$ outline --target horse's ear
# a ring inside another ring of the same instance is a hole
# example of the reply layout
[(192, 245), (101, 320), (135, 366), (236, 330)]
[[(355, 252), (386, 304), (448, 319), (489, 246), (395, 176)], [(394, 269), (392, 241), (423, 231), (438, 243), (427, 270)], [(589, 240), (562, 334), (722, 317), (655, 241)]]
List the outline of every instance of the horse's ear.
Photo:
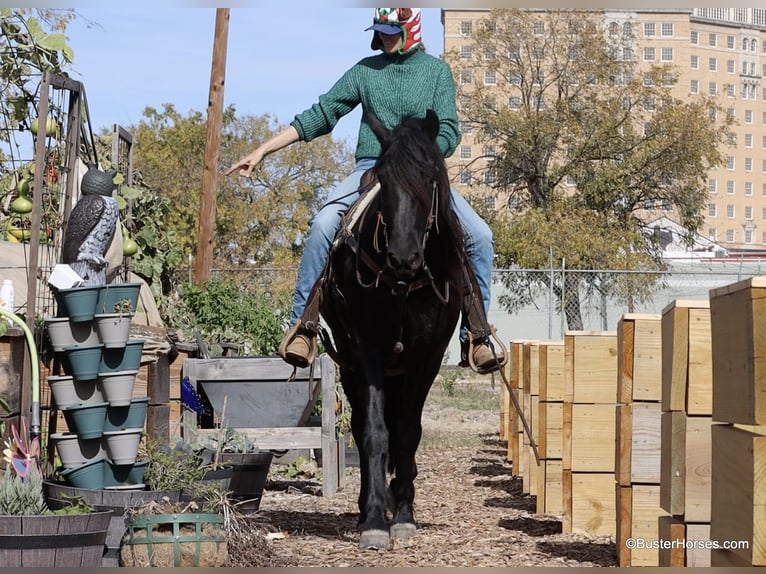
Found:
[(430, 138), (430, 139), (435, 140), (439, 132), (439, 120), (438, 116), (434, 110), (428, 109), (425, 116), (424, 121), (424, 129), (426, 133)]
[(385, 148), (390, 137), (390, 132), (378, 118), (371, 112), (368, 110), (364, 110), (364, 118), (366, 122), (370, 127), (383, 147)]

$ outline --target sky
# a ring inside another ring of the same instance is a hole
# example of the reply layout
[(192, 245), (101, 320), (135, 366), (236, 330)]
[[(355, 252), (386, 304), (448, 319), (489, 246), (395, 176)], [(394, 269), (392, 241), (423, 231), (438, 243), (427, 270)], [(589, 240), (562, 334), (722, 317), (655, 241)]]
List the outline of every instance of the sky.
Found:
[[(207, 113), (216, 13), (216, 8), (153, 7), (150, 11), (142, 4), (105, 2), (98, 6), (87, 5), (76, 10), (80, 16), (66, 29), (70, 45), (74, 51), (73, 68), (69, 74), (84, 85), (94, 132), (116, 124), (126, 126), (139, 123), (145, 106), (160, 107), (171, 102), (182, 115), (192, 110)], [(312, 9), (296, 7), (289, 11), (270, 8), (230, 8), (223, 106), (234, 105), (239, 116), (269, 114), (285, 126), (298, 113), (309, 107), (349, 68), (360, 59), (374, 53), (370, 48), (371, 32), (364, 31), (372, 22), (373, 8), (330, 7)], [(424, 40), (429, 53), (438, 56), (444, 50), (439, 8), (425, 8), (422, 15)], [(362, 111), (357, 109), (340, 121), (332, 136), (354, 143)]]

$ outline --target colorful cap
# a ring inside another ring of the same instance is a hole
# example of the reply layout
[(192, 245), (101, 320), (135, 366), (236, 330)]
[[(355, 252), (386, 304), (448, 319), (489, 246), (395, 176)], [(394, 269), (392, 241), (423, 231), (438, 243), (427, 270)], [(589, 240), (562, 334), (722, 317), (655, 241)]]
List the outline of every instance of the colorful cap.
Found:
[[(398, 52), (402, 54), (409, 52), (416, 48), (422, 43), (421, 26), (421, 12), (419, 8), (375, 8), (374, 24), (366, 29), (366, 31), (372, 30), (388, 35), (403, 33), (403, 43)], [(377, 34), (374, 34), (371, 44), (373, 50), (383, 49)]]

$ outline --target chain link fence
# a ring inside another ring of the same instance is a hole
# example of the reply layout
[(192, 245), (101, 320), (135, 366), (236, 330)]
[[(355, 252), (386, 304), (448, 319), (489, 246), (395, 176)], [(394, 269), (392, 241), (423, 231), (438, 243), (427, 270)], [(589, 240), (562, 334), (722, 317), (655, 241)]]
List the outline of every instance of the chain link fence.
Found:
[[(704, 261), (687, 260), (671, 262), (669, 270), (663, 272), (602, 270), (570, 270), (563, 265), (546, 269), (498, 269), (494, 271), (492, 301), (488, 319), (505, 345), (515, 339), (562, 340), (566, 330), (615, 331), (622, 315), (626, 313), (661, 314), (663, 309), (675, 300), (708, 300), (710, 290), (766, 273), (766, 261)], [(295, 269), (230, 268), (214, 270), (214, 275), (240, 282), (244, 291), (289, 283), (294, 285)], [(452, 365), (459, 361), (459, 340), (456, 332), (448, 349), (444, 364)]]

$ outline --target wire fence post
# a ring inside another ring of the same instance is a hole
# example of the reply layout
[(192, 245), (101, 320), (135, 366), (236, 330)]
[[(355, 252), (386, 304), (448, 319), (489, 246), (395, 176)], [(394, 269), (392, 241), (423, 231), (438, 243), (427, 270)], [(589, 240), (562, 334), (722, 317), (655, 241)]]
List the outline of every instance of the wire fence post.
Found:
[(553, 326), (554, 286), (554, 267), (553, 250), (551, 245), (549, 253), (549, 289), (548, 298), (549, 302), (548, 309), (548, 339), (553, 340)]
[(566, 259), (562, 258), (560, 291), (561, 292), (560, 299), (560, 337), (563, 341), (565, 333), (566, 311), (565, 305), (566, 285), (565, 277), (566, 263)]

